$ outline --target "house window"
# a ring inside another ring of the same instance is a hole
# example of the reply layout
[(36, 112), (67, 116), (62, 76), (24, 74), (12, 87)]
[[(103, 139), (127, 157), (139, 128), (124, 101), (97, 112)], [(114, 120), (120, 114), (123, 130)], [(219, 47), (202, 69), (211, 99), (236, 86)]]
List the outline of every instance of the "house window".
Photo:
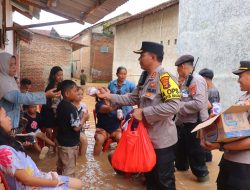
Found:
[(170, 44), (170, 40), (169, 39), (167, 43), (168, 43), (169, 46)]
[(109, 50), (108, 46), (101, 46), (100, 48), (100, 52), (103, 53), (108, 53), (109, 51)]
[(177, 43), (177, 39), (175, 39), (174, 42), (175, 46)]

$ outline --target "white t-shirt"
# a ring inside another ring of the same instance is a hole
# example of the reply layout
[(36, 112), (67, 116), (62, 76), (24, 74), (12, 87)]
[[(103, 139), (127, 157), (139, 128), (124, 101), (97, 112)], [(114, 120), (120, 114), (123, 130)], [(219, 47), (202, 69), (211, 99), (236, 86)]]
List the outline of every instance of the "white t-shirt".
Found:
[(79, 109), (78, 107), (78, 113), (81, 120), (83, 113), (87, 113), (88, 111), (87, 105), (85, 103), (81, 102), (80, 105)]

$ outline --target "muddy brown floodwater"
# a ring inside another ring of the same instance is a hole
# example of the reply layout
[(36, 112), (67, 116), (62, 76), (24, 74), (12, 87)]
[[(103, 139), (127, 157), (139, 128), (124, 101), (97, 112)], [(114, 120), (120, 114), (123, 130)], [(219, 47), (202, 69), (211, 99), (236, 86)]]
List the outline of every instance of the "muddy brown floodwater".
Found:
[[(86, 156), (79, 157), (77, 163), (77, 177), (82, 179), (83, 185), (83, 190), (145, 190), (142, 178), (137, 177), (127, 178), (116, 174), (110, 165), (107, 158), (107, 153), (103, 153), (100, 157), (93, 157), (94, 138), (95, 126), (92, 111), (94, 107), (95, 103), (94, 98), (86, 95), (83, 100), (88, 106), (90, 114), (90, 122), (91, 128), (85, 131), (88, 138), (88, 143), (89, 143)], [(195, 179), (190, 170), (186, 172), (175, 172), (177, 190), (216, 190), (216, 178), (218, 174), (218, 164), (222, 154), (218, 151), (213, 151), (213, 161), (207, 164), (209, 169), (210, 175), (210, 181), (205, 183), (197, 183)], [(43, 171), (56, 171), (56, 154), (49, 154), (48, 157), (43, 160), (38, 160), (36, 156), (32, 156), (36, 162), (39, 168)], [(106, 84), (88, 84), (88, 86), (102, 86), (106, 86)]]

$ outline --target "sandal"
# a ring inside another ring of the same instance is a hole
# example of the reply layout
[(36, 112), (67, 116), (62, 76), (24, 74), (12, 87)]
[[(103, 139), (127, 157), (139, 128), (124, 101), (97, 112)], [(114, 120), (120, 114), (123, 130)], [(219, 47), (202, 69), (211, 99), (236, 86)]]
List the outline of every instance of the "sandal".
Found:
[(39, 156), (39, 160), (40, 158), (41, 160), (45, 158), (49, 150), (50, 149), (46, 146), (44, 146), (41, 151)]

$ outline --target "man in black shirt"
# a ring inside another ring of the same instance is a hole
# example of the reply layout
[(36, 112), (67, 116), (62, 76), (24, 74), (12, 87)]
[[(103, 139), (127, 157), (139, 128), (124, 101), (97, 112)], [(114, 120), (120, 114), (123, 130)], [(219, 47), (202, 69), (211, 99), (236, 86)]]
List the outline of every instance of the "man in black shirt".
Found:
[(220, 97), (218, 89), (215, 87), (212, 81), (214, 76), (214, 74), (212, 70), (205, 68), (201, 70), (200, 70), (199, 74), (205, 79), (208, 87), (208, 99), (211, 104), (215, 103), (219, 103), (220, 101)]
[(79, 114), (78, 116), (77, 108), (73, 105), (73, 101), (77, 100), (77, 86), (74, 81), (69, 80), (65, 80), (61, 83), (59, 88), (63, 97), (63, 100), (59, 104), (57, 108), (57, 116), (58, 126), (57, 130), (58, 152), (57, 171), (59, 175), (74, 176), (75, 173), (76, 160), (79, 150), (80, 136), (80, 132), (81, 128)]

